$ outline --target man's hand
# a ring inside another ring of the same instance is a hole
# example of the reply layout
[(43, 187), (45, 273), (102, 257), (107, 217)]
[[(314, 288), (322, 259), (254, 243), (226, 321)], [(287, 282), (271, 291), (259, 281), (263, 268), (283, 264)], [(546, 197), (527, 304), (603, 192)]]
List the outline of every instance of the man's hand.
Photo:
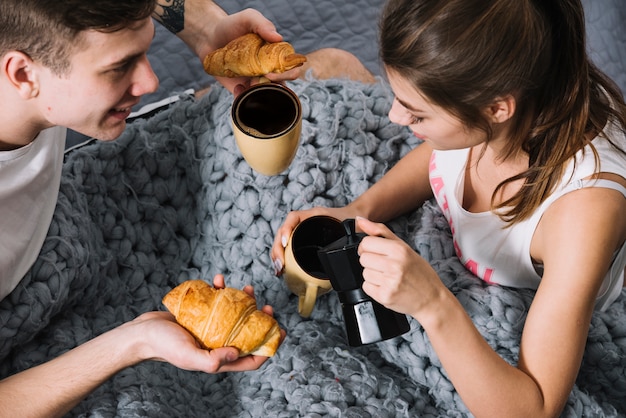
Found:
[[(232, 371), (246, 371), (258, 369), (267, 359), (267, 357), (250, 355), (240, 358), (238, 349), (231, 347), (226, 347), (209, 350), (203, 349), (191, 334), (176, 322), (174, 316), (167, 312), (147, 312), (126, 325), (141, 327), (142, 331), (135, 331), (141, 335), (145, 335), (144, 346), (145, 353), (142, 357), (148, 359), (168, 362), (181, 369), (211, 373), (216, 373)], [(214, 288), (225, 288), (224, 276), (219, 274), (214, 277)], [(254, 288), (248, 285), (242, 289), (254, 298)], [(273, 309), (268, 305), (261, 308), (266, 314), (273, 315)], [(282, 341), (286, 335), (285, 331), (281, 330)]]
[[(181, 38), (196, 54), (201, 62), (208, 53), (224, 46), (229, 42), (243, 35), (253, 32), (258, 34), (268, 42), (279, 42), (283, 40), (282, 36), (276, 31), (275, 25), (256, 10), (248, 9), (229, 15), (214, 2), (205, 0), (156, 0), (155, 12), (153, 16), (167, 28)], [(216, 79), (230, 91), (237, 94), (247, 87), (259, 82), (259, 78), (231, 78), (217, 77)], [(300, 70), (294, 69), (281, 74), (268, 74), (267, 78), (273, 81), (281, 81), (295, 79), (300, 75)]]

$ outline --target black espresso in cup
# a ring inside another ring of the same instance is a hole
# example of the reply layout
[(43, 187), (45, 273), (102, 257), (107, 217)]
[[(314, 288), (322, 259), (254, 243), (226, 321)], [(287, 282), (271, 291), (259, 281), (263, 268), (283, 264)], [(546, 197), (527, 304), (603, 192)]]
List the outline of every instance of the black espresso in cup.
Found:
[(237, 102), (233, 109), (234, 121), (237, 127), (248, 134), (263, 139), (268, 139), (283, 134), (291, 128), (298, 122), (299, 114), (297, 102), (297, 98), (290, 93), (273, 85), (268, 84), (254, 90), (242, 93), (242, 97)]
[(304, 271), (313, 276), (320, 279), (329, 279), (318, 256), (318, 251), (329, 244), (344, 236), (344, 229), (339, 221), (329, 217), (321, 216), (309, 218), (298, 225), (292, 236), (292, 246), (295, 260)]
[(296, 94), (290, 89), (278, 83), (266, 82), (250, 87), (237, 96), (233, 103), (231, 114), (234, 136), (238, 147), (244, 158), (253, 169), (264, 175), (274, 175), (283, 171), (288, 167), (295, 156), (299, 143), (302, 125), (302, 113), (301, 104)]
[(359, 346), (392, 338), (408, 332), (410, 328), (406, 315), (390, 310), (369, 297), (361, 288), (364, 281), (362, 274), (363, 268), (359, 262), (358, 245), (365, 234), (359, 234), (355, 232), (355, 219), (346, 219), (343, 223), (345, 230), (344, 237), (341, 238), (318, 251), (320, 261), (331, 282), (333, 289), (338, 292), (338, 297), (341, 303), (348, 343), (352, 346)]

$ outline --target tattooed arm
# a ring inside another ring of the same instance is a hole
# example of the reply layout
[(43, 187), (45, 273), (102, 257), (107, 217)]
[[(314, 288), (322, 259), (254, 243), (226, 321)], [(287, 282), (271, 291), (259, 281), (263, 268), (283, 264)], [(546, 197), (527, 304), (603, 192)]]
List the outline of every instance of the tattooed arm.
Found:
[[(282, 40), (282, 36), (276, 32), (275, 25), (256, 10), (248, 9), (229, 15), (219, 6), (211, 0), (156, 0), (156, 5), (153, 17), (171, 31), (181, 38), (196, 54), (201, 60), (210, 52), (223, 46), (230, 41), (242, 35), (252, 32), (258, 33), (261, 37), (270, 42), (277, 42)], [(232, 92), (238, 84), (248, 84), (251, 80), (218, 78), (220, 82)], [(295, 78), (300, 74), (295, 70), (281, 74), (267, 76), (275, 81)]]
[(155, 11), (153, 15), (158, 21), (172, 33), (176, 34), (184, 29), (184, 16), (185, 12), (184, 7), (185, 0), (157, 0), (156, 2)]
[(256, 32), (269, 42), (281, 41), (282, 37), (277, 33), (274, 24), (267, 19), (258, 11), (249, 9), (229, 15), (219, 6), (211, 0), (156, 0), (156, 5), (153, 17), (173, 33), (180, 37), (201, 59), (208, 53), (224, 45), (231, 40), (237, 37), (250, 32)]

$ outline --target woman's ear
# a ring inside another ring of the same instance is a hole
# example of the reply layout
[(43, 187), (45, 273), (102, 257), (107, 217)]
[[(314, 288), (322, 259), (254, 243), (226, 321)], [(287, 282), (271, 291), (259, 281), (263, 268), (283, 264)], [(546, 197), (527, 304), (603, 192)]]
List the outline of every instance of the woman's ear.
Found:
[(34, 62), (27, 54), (19, 51), (8, 51), (2, 58), (2, 76), (15, 90), (22, 98), (26, 100), (37, 96), (39, 92), (39, 82), (36, 74)]
[(508, 95), (502, 98), (498, 98), (486, 109), (487, 117), (494, 123), (502, 123), (507, 121), (512, 118), (515, 112), (516, 108), (516, 100), (512, 95)]

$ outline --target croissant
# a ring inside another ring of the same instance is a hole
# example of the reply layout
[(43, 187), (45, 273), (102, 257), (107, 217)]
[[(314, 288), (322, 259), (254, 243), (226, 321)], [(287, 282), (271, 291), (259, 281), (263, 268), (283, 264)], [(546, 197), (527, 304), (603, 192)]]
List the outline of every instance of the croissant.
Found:
[(292, 45), (287, 42), (268, 43), (255, 33), (249, 33), (232, 41), (225, 46), (210, 53), (204, 58), (203, 63), (204, 68), (207, 73), (214, 76), (232, 77), (245, 76), (261, 76), (271, 73), (281, 73), (301, 65), (308, 59), (303, 55), (296, 54)]
[(257, 309), (255, 299), (243, 291), (232, 288), (218, 289), (201, 280), (190, 280), (182, 283), (165, 295), (162, 301), (165, 306), (175, 317), (178, 323), (190, 332), (207, 350), (227, 346), (232, 346), (239, 349), (241, 357), (250, 354), (270, 357), (274, 355), (280, 343), (280, 329), (276, 320), (271, 316)]

